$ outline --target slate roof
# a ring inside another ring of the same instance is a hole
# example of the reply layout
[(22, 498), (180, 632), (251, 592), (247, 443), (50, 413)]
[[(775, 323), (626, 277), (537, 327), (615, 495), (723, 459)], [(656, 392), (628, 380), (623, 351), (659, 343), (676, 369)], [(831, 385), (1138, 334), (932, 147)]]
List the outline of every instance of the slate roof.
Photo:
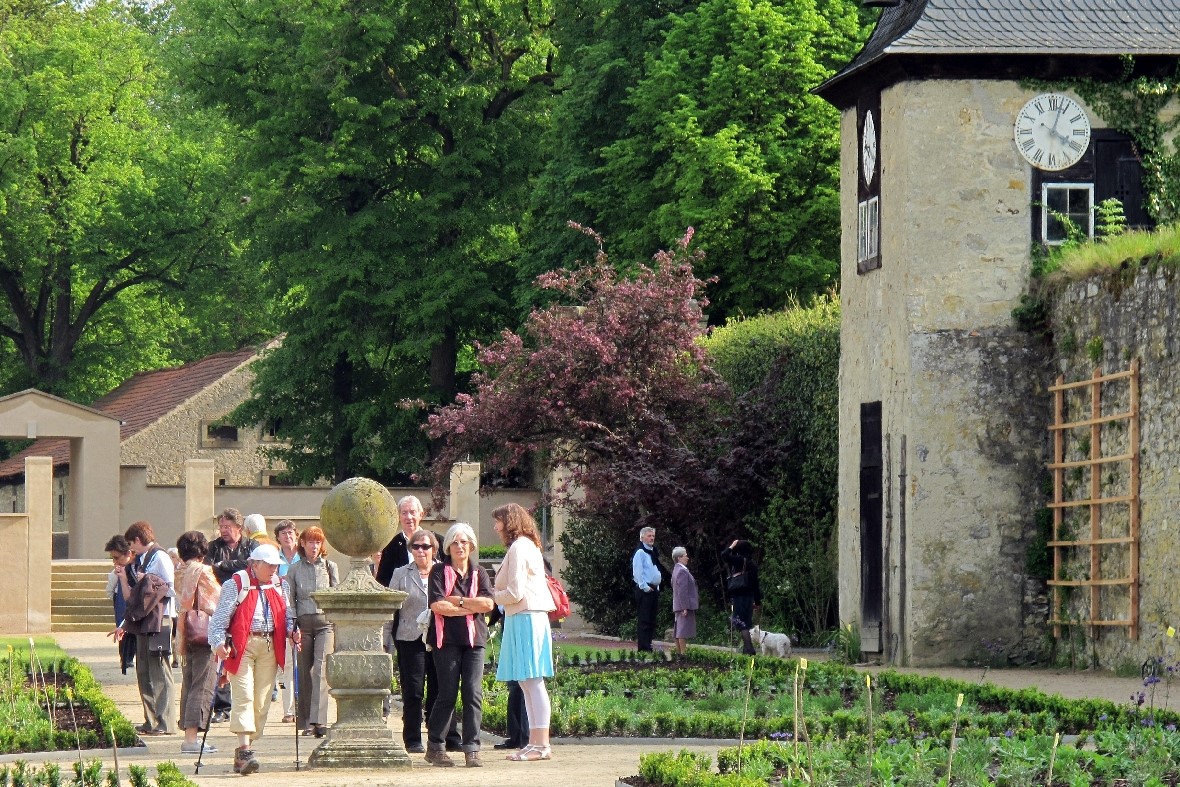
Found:
[[(89, 408), (120, 419), (120, 443), (157, 421), (227, 374), (256, 357), (260, 351), (258, 347), (250, 346), (231, 352), (215, 354), (182, 366), (140, 373), (130, 378), (113, 390), (93, 403)], [(20, 453), (0, 463), (0, 478), (24, 475), (24, 459), (28, 456), (51, 456), (55, 467), (69, 464), (69, 441), (65, 439), (46, 439), (38, 441)]]
[(1045, 56), (1180, 55), (1180, 0), (901, 0), (900, 5), (884, 8), (872, 35), (856, 58), (839, 73), (815, 91), (821, 95), (834, 84), (893, 55), (998, 55)]

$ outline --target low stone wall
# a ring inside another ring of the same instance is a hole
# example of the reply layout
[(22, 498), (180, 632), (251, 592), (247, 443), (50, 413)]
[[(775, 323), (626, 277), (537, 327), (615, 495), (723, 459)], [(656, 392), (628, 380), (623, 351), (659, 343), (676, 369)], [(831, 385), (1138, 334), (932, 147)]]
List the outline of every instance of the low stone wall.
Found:
[[(1052, 338), (1050, 376), (1062, 375), (1067, 382), (1092, 378), (1096, 367), (1106, 374), (1128, 369), (1134, 358), (1140, 363), (1139, 402), (1140, 462), (1139, 639), (1129, 639), (1125, 628), (1105, 628), (1093, 633), (1086, 627), (1075, 627), (1075, 645), (1083, 636), (1086, 659), (1108, 667), (1139, 663), (1160, 651), (1167, 626), (1180, 627), (1180, 583), (1175, 582), (1175, 557), (1180, 551), (1180, 383), (1180, 285), (1175, 270), (1153, 265), (1130, 265), (1117, 273), (1072, 283), (1047, 297)], [(1125, 462), (1104, 466), (1099, 480), (1103, 497), (1126, 495), (1130, 482)], [(1126, 547), (1102, 547), (1101, 568), (1104, 576), (1126, 576), (1130, 569)], [(1127, 506), (1109, 505), (1102, 508), (1102, 538), (1127, 533)], [(1101, 406), (1103, 416), (1128, 410), (1128, 386), (1114, 384), (1105, 390)], [(1126, 450), (1129, 429), (1104, 426), (1101, 437), (1104, 455)], [(1084, 499), (1089, 495), (1089, 470), (1066, 472), (1067, 499)], [(1075, 429), (1067, 439), (1066, 460), (1080, 458), (1089, 448), (1089, 429)], [(1064, 613), (1084, 619), (1089, 613), (1089, 592), (1067, 592)], [(1100, 600), (1108, 615), (1128, 606), (1122, 591), (1103, 589)], [(1066, 403), (1070, 422), (1089, 417), (1090, 402), (1079, 393)], [(1089, 576), (1088, 549), (1068, 567), (1077, 576)], [(1066, 525), (1083, 538), (1089, 534), (1088, 511), (1085, 521)], [(1063, 638), (1057, 648), (1070, 647)]]

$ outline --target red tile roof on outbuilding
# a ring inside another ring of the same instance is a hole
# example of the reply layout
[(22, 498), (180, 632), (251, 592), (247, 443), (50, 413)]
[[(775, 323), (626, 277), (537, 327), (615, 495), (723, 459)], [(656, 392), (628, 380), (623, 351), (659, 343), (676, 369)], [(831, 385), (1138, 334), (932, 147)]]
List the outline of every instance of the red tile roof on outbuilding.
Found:
[[(90, 407), (121, 420), (120, 442), (124, 441), (169, 413), (218, 380), (258, 355), (260, 347), (250, 346), (233, 352), (219, 353), (182, 366), (139, 373), (93, 403)], [(45, 439), (36, 442), (28, 448), (0, 464), (0, 479), (24, 475), (24, 459), (29, 456), (51, 456), (55, 467), (69, 464), (69, 441), (64, 439)]]

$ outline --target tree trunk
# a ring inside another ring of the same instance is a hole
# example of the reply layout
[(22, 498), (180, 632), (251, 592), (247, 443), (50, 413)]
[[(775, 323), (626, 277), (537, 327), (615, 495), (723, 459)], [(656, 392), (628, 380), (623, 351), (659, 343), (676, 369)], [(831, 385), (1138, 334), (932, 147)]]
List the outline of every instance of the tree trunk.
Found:
[(333, 396), (336, 408), (335, 419), (339, 437), (333, 451), (333, 483), (338, 484), (352, 477), (351, 454), (354, 444), (352, 432), (346, 422), (345, 411), (346, 407), (353, 403), (353, 392), (354, 366), (346, 354), (340, 353), (333, 366)]

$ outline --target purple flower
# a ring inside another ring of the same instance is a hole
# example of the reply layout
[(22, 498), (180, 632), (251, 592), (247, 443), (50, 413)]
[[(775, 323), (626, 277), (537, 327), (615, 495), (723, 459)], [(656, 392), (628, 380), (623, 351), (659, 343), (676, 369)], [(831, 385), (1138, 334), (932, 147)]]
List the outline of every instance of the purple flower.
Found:
[(1150, 717), (1146, 717), (1141, 720), (1141, 725), (1147, 727), (1154, 727), (1154, 719)]
[(1005, 738), (1011, 739), (1014, 735), (1014, 731), (1011, 729), (1007, 729), (1004, 734)]
[(1101, 714), (1098, 720), (1101, 722), (1105, 722), (1109, 718), (1107, 714)]
[(1178, 727), (1174, 724), (1169, 724), (1165, 726), (1165, 730), (1169, 732), (1175, 732), (1177, 728)]
[(895, 745), (898, 743), (898, 739), (893, 737), (889, 737), (886, 741), (888, 745)]
[(929, 735), (923, 731), (919, 731), (916, 736), (916, 740), (925, 740)]
[(1145, 687), (1150, 686), (1157, 684), (1161, 682), (1161, 678), (1155, 675), (1151, 675), (1143, 679), (1143, 684)]

